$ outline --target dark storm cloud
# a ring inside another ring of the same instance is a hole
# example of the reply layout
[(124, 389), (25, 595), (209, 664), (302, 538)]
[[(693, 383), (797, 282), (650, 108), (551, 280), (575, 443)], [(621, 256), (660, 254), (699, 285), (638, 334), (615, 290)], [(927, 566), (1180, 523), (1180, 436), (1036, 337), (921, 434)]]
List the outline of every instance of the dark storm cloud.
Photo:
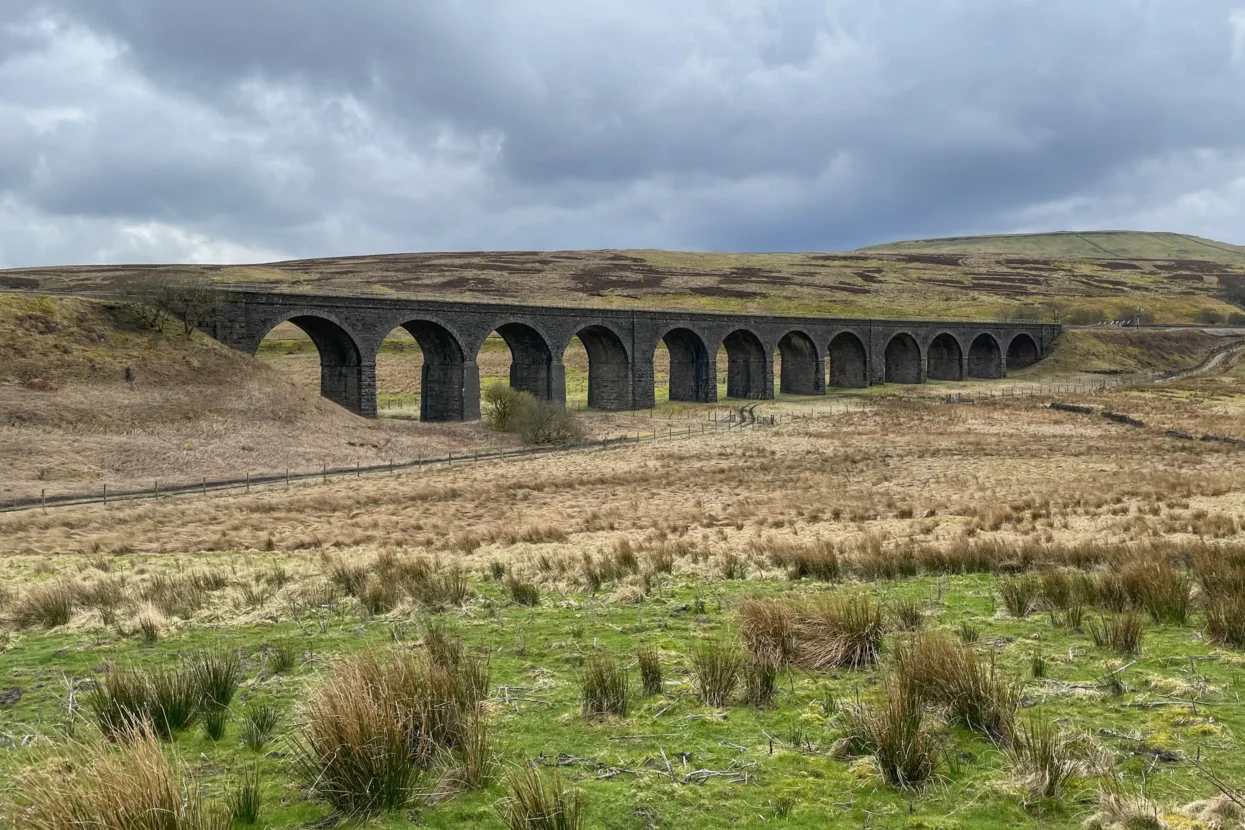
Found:
[[(78, 261), (121, 251), (142, 257), (304, 255), (426, 248), (656, 246), (755, 250), (838, 249), (905, 236), (1159, 222), (1167, 229), (1242, 239), (1245, 208), (1234, 206), (1245, 172), (1245, 0), (1203, 0), (1195, 6), (1139, 0), (711, 0), (605, 2), (468, 0), (437, 2), (304, 0), (292, 2), (125, 0), (13, 0), (0, 15), (0, 134), (0, 221), (37, 223), (55, 243), (62, 219), (86, 227), (62, 249)], [(48, 248), (0, 234), (0, 264), (48, 256)]]

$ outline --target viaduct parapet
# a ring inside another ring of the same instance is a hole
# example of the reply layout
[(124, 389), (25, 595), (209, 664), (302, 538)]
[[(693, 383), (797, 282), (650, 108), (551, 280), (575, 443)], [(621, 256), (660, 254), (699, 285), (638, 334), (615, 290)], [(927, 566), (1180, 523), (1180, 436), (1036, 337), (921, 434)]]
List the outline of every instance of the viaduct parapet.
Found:
[[(589, 357), (588, 406), (606, 410), (639, 410), (655, 406), (654, 354), (663, 341), (670, 354), (670, 399), (711, 403), (718, 399), (716, 359), (722, 345), (728, 356), (727, 398), (773, 399), (775, 391), (818, 396), (831, 387), (858, 388), (887, 383), (918, 384), (930, 379), (1003, 378), (1009, 369), (1027, 368), (1047, 354), (1060, 326), (1034, 323), (907, 321), (545, 306), (235, 291), (222, 294), (214, 317), (202, 329), (227, 345), (253, 355), (272, 328), (287, 320), (307, 332), (320, 354), (322, 395), (365, 418), (377, 416), (375, 358), (383, 340), (398, 326), (407, 329), (422, 350), (421, 419), (428, 421), (468, 421), (480, 418), (480, 375), (476, 357), (487, 336), (497, 331), (511, 350), (510, 386), (553, 402), (566, 403), (563, 355), (572, 338), (579, 337)], [(773, 356), (781, 354), (781, 374), (775, 379)]]

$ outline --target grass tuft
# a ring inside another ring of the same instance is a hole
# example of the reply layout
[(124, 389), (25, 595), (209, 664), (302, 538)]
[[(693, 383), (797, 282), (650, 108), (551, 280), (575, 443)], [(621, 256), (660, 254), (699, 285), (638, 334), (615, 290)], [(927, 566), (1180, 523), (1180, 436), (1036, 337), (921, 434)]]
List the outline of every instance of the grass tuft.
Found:
[(873, 754), (883, 778), (890, 785), (905, 789), (918, 789), (930, 782), (937, 774), (943, 752), (943, 742), (927, 722), (922, 700), (909, 684), (895, 678), (889, 678), (879, 700), (844, 707), (843, 718), (847, 741), (854, 752)]
[(632, 698), (629, 674), (625, 667), (618, 664), (608, 652), (589, 655), (581, 677), (582, 716), (590, 720), (612, 716), (623, 718), (627, 716)]
[(566, 789), (559, 775), (547, 776), (529, 765), (509, 777), (509, 796), (500, 803), (499, 812), (507, 830), (582, 830), (586, 825), (585, 801), (579, 791)]
[(258, 823), (262, 802), (260, 784), (260, 778), (258, 766), (253, 766), (243, 774), (237, 784), (228, 794), (227, 798), (231, 817), (235, 823), (248, 826)]
[(745, 654), (733, 643), (720, 640), (711, 640), (702, 643), (694, 649), (689, 659), (697, 695), (704, 705), (719, 708), (726, 706), (739, 681), (740, 673), (746, 662)]
[(128, 746), (120, 752), (103, 745), (91, 745), (72, 757), (63, 757), (27, 769), (16, 776), (13, 821), (14, 830), (73, 830), (86, 827), (132, 830), (228, 830), (230, 815), (207, 804), (169, 761), (149, 728), (139, 727)]
[(241, 738), (244, 744), (253, 751), (260, 752), (270, 739), (279, 721), (279, 715), (275, 706), (267, 702), (259, 702), (247, 706), (243, 711), (243, 724), (241, 730)]
[(1086, 628), (1092, 640), (1097, 647), (1106, 648), (1123, 655), (1134, 655), (1140, 653), (1143, 636), (1143, 628), (1140, 616), (1134, 611), (1127, 611), (1121, 614), (1110, 616), (1102, 615), (1098, 621), (1091, 620), (1086, 623)]
[(637, 661), (640, 673), (642, 694), (647, 697), (661, 694), (663, 687), (663, 671), (658, 649), (654, 645), (639, 645), (636, 650)]

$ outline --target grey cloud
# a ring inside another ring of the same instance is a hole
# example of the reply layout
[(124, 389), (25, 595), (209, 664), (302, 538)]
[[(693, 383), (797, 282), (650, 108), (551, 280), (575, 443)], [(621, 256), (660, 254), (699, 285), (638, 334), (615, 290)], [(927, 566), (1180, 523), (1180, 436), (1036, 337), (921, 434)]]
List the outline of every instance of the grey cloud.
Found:
[[(1012, 230), (1024, 223), (1077, 221), (1116, 226), (1141, 217), (1166, 217), (1189, 233), (1209, 228), (1205, 214), (1163, 207), (1207, 183), (1182, 164), (1160, 165), (1168, 187), (1130, 188), (1129, 176), (1153, 162), (1211, 150), (1222, 155), (1220, 175), (1234, 182), (1245, 141), (1245, 72), (1230, 0), (1205, 0), (1197, 5), (1071, 0), (719, 0), (600, 2), (485, 0), (409, 3), (402, 0), (176, 3), (163, 0), (15, 0), (1, 16), (0, 106), (80, 108), (90, 119), (37, 137), (31, 129), (0, 127), (0, 189), (38, 221), (80, 216), (119, 222), (156, 221), (250, 249), (276, 249), (294, 256), (415, 248), (638, 246), (750, 249), (839, 249), (903, 236)], [(56, 71), (84, 50), (115, 49), (94, 80)], [(1060, 215), (1061, 203), (1097, 206)]]

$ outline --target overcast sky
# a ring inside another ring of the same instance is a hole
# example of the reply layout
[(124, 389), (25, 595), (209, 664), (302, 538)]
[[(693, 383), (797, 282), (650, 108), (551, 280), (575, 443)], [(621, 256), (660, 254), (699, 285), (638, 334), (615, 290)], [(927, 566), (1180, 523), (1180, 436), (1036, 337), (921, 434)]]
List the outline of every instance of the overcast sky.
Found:
[(1038, 230), (1112, 228), (1171, 230), (1245, 243), (1245, 0), (296, 0), (0, 0), (0, 267), (93, 262), (225, 262), (420, 250), (626, 248), (721, 250), (840, 250), (902, 238)]

